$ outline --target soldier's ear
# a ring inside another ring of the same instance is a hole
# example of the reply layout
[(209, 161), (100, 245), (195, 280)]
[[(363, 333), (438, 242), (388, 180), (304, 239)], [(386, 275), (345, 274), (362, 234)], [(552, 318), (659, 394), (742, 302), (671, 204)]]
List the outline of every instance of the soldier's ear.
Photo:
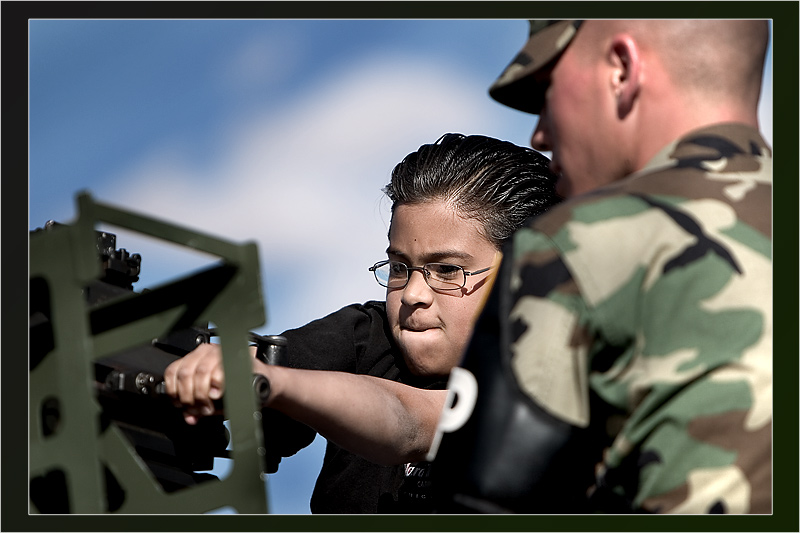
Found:
[(619, 34), (612, 37), (608, 51), (608, 61), (612, 68), (611, 72), (610, 87), (616, 99), (618, 116), (621, 120), (630, 113), (635, 103), (640, 89), (641, 61), (639, 46), (631, 36), (626, 34)]

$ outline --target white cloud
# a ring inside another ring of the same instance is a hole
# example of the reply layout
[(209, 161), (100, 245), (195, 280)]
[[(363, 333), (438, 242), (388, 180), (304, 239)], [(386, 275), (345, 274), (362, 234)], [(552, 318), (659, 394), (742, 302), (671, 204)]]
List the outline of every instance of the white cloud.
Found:
[[(380, 189), (387, 183), (392, 167), (421, 144), (432, 142), (445, 132), (484, 133), (491, 118), (491, 105), (483, 92), (482, 82), (439, 65), (401, 56), (383, 56), (354, 62), (331, 78), (301, 92), (278, 112), (255, 113), (244, 122), (230, 125), (218, 139), (222, 155), (207, 168), (197, 169), (179, 143), (164, 146), (98, 192), (102, 198), (121, 199), (138, 210), (235, 241), (256, 240), (259, 246), (267, 291), (270, 333), (297, 326), (349, 303), (382, 298), (384, 293), (365, 268), (384, 255), (390, 208)], [(272, 293), (288, 295), (273, 301)]]

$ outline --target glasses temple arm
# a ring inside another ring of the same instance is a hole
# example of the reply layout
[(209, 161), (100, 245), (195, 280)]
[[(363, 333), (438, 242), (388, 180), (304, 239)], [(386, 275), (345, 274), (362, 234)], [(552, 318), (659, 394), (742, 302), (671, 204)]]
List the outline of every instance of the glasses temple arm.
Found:
[(464, 271), (465, 275), (467, 275), (467, 276), (479, 274), (487, 271), (491, 269), (493, 267), (491, 266), (475, 271), (469, 272), (468, 271)]

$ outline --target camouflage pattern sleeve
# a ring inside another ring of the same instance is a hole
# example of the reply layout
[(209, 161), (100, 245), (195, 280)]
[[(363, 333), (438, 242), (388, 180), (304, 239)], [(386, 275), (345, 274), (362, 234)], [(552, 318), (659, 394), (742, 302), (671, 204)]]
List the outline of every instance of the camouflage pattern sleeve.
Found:
[(521, 389), (549, 413), (578, 427), (602, 427), (610, 442), (597, 469), (594, 497), (600, 506), (612, 500), (639, 511), (679, 513), (771, 513), (772, 354), (771, 153), (755, 130), (742, 126), (725, 125), (699, 131), (666, 148), (646, 170), (605, 189), (560, 206), (514, 237), (509, 325), (513, 372)]

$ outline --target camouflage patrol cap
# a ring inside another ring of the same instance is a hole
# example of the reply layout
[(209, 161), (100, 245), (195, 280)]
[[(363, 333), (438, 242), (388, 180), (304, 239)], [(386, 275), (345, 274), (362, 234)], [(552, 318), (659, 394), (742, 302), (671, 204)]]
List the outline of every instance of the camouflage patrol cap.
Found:
[(583, 20), (530, 20), (529, 39), (523, 48), (489, 89), (490, 96), (502, 104), (529, 113), (538, 114), (543, 104), (546, 82), (535, 74), (556, 62), (573, 38)]

